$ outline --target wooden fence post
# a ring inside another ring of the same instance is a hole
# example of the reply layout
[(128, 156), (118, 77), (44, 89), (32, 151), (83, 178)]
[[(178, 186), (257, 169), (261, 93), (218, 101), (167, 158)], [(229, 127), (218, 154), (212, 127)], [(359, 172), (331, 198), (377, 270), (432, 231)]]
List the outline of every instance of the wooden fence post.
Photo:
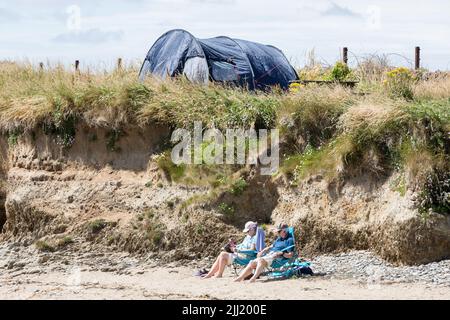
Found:
[(79, 68), (80, 62), (81, 61), (77, 60), (75, 62), (75, 69), (76, 73), (79, 73)]
[(346, 64), (348, 64), (348, 49), (349, 48), (345, 47), (343, 49), (343, 62)]
[(420, 56), (420, 52), (421, 50), (419, 46), (418, 46), (416, 47), (415, 48), (415, 70), (421, 69), (420, 68), (420, 60), (421, 60)]

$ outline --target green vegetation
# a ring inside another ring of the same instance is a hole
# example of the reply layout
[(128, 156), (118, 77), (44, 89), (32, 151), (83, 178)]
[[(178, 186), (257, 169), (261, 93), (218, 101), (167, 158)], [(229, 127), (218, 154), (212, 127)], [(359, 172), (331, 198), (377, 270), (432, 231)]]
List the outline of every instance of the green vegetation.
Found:
[(175, 183), (181, 183), (186, 185), (207, 186), (211, 186), (216, 189), (229, 183), (229, 177), (243, 167), (238, 165), (234, 166), (222, 165), (210, 165), (206, 164), (196, 165), (177, 165), (172, 162), (170, 151), (169, 150), (153, 157), (153, 159), (156, 163), (158, 167), (164, 175), (167, 181)]
[(152, 188), (153, 186), (153, 182), (150, 181), (146, 183), (145, 186), (147, 188)]
[(409, 100), (413, 100), (413, 85), (416, 79), (412, 72), (408, 68), (401, 67), (387, 72), (387, 78), (384, 83), (387, 87), (388, 91), (393, 97), (397, 97), (404, 98)]
[(35, 245), (38, 250), (44, 252), (54, 252), (56, 250), (54, 246), (48, 243), (47, 241), (40, 240), (36, 242)]
[(13, 131), (8, 133), (8, 144), (11, 148), (12, 147), (16, 146), (19, 138), (21, 134), (22, 133), (18, 130), (13, 130)]
[(330, 72), (330, 80), (341, 81), (347, 80), (349, 76), (350, 76), (352, 71), (351, 70), (345, 63), (341, 62), (337, 62)]
[(394, 191), (398, 192), (402, 197), (405, 196), (407, 190), (406, 187), (406, 183), (404, 175), (399, 175), (397, 178), (392, 181), (391, 185), (391, 189)]
[(186, 167), (185, 165), (177, 165), (172, 162), (171, 155), (169, 151), (168, 151), (156, 157), (154, 157), (154, 161), (155, 161), (159, 168), (164, 174), (167, 180), (169, 181), (178, 182), (183, 177), (185, 173)]
[(448, 214), (450, 213), (450, 172), (438, 169), (433, 172), (431, 172), (427, 175), (425, 180), (425, 184), (421, 191), (419, 195), (420, 211), (422, 213), (427, 213), (430, 209), (437, 213)]
[(242, 195), (245, 190), (247, 189), (248, 185), (248, 183), (242, 178), (240, 178), (233, 182), (230, 189), (230, 193), (234, 195), (234, 196), (238, 196)]
[(75, 243), (74, 242), (73, 238), (69, 236), (66, 236), (61, 239), (58, 240), (57, 245), (57, 246), (59, 249), (64, 248), (73, 243)]
[(63, 249), (68, 246), (74, 242), (73, 238), (69, 236), (63, 236), (65, 237), (55, 239), (47, 240), (40, 240), (35, 243), (36, 248), (40, 251), (43, 252), (55, 252), (55, 251)]
[(150, 241), (150, 244), (154, 247), (158, 247), (161, 243), (163, 239), (165, 231), (165, 226), (159, 221), (158, 216), (153, 210), (148, 210), (142, 214), (138, 215), (132, 223), (134, 229), (140, 233), (144, 234), (146, 238)]
[(120, 152), (121, 150), (119, 146), (117, 146), (117, 143), (122, 135), (123, 135), (123, 132), (119, 129), (113, 129), (109, 131), (108, 130), (106, 137), (106, 141), (107, 139), (106, 145), (107, 149), (111, 152)]
[(332, 66), (326, 66), (322, 65), (316, 61), (313, 61), (311, 65), (308, 65), (304, 68), (298, 71), (301, 80), (311, 80), (334, 81), (347, 81), (356, 80), (357, 78), (354, 71), (346, 64), (340, 61), (336, 63)]
[(88, 223), (87, 227), (90, 233), (92, 234), (96, 234), (103, 230), (109, 224), (103, 219), (98, 219)]
[(235, 208), (231, 205), (229, 205), (225, 203), (220, 203), (218, 207), (219, 211), (226, 216), (231, 217), (233, 216), (235, 212)]
[(60, 101), (55, 102), (55, 109), (52, 114), (50, 119), (45, 120), (42, 124), (42, 127), (45, 134), (51, 135), (56, 139), (56, 143), (67, 149), (71, 147), (75, 141), (76, 129), (76, 125), (77, 119), (74, 115), (70, 114), (67, 115), (62, 112), (61, 108)]

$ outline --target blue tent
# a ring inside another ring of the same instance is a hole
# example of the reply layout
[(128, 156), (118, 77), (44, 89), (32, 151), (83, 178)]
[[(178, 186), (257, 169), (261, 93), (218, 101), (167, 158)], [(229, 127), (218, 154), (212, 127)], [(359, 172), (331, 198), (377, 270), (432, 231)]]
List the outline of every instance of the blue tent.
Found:
[(198, 39), (185, 30), (178, 29), (167, 32), (157, 40), (148, 53), (140, 72), (141, 81), (150, 74), (163, 78), (172, 77), (183, 74), (189, 79), (194, 82), (207, 84), (210, 80), (218, 82), (230, 83), (248, 88), (252, 90), (256, 89), (263, 90), (277, 85), (284, 89), (288, 89), (290, 81), (298, 80), (298, 75), (283, 53), (275, 47), (238, 39), (232, 39), (228, 37), (218, 37), (210, 39)]

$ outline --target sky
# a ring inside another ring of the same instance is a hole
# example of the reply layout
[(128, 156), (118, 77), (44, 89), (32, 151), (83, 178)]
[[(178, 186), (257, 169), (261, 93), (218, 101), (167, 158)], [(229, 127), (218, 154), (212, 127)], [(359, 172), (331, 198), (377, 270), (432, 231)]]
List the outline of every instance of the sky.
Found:
[(129, 62), (141, 62), (156, 39), (168, 30), (180, 28), (188, 30), (198, 38), (206, 38), (223, 35), (274, 45), (281, 49), (295, 66), (300, 67), (306, 64), (311, 51), (322, 63), (331, 64), (340, 59), (342, 47), (348, 47), (350, 64), (354, 64), (363, 57), (372, 54), (386, 54), (394, 65), (410, 66), (414, 61), (414, 46), (420, 46), (422, 50), (422, 65), (431, 70), (450, 70), (450, 1), (444, 0), (410, 1), (400, 0), (359, 1), (355, 0), (316, 0), (312, 1), (292, 0), (80, 0), (39, 1), (19, 0), (14, 1), (0, 0), (0, 60), (26, 60), (36, 63), (40, 61), (54, 63), (60, 62), (68, 65), (78, 59), (83, 67), (108, 68), (120, 57)]

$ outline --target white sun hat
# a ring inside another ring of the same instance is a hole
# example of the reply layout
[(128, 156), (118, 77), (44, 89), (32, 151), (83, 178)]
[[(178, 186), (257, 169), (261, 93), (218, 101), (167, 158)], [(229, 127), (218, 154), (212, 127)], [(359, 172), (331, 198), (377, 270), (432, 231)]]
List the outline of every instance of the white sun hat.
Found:
[(243, 231), (245, 233), (250, 232), (248, 231), (254, 228), (257, 228), (257, 223), (252, 221), (250, 221), (245, 224), (245, 227)]

